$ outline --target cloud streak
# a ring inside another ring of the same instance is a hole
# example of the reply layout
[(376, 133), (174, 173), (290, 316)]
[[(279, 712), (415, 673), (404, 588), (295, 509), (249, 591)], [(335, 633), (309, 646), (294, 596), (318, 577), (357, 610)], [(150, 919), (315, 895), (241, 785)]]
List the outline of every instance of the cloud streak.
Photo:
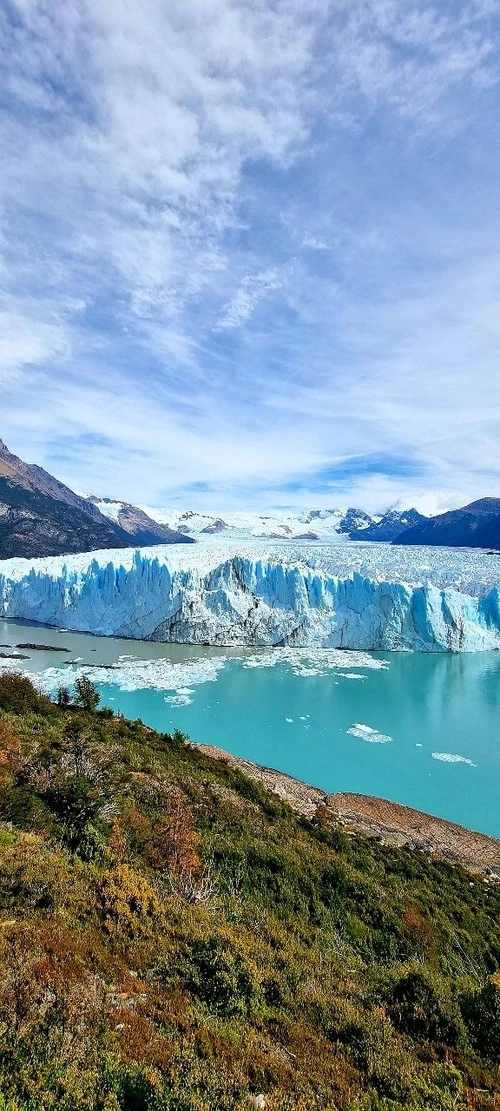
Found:
[[(485, 0), (335, 1), (301, 1), (193, 0), (183, 3), (72, 0), (57, 6), (47, 0), (11, 0), (0, 15), (0, 59), (5, 76), (0, 124), (0, 224), (2, 436), (15, 451), (38, 460), (78, 487), (148, 503), (184, 502), (196, 487), (198, 504), (358, 501), (373, 509), (398, 501), (439, 506), (498, 491), (500, 401), (497, 309), (500, 280), (498, 194), (498, 12)], [(409, 459), (398, 473), (388, 460)]]

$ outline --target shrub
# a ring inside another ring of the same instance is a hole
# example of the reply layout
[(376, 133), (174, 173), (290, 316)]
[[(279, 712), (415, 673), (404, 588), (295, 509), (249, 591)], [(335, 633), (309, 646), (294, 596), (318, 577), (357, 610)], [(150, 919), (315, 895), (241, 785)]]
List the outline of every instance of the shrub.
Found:
[(442, 1042), (452, 1046), (458, 1045), (463, 1039), (463, 1027), (459, 1010), (447, 994), (445, 988), (438, 979), (422, 968), (410, 970), (394, 981), (387, 994), (386, 1000), (390, 1016), (395, 1027), (417, 1041)]
[(482, 989), (466, 996), (462, 1001), (462, 1011), (470, 1040), (476, 1050), (485, 1057), (500, 1064), (500, 974), (493, 975)]
[(219, 937), (214, 936), (194, 944), (191, 952), (188, 970), (188, 987), (209, 1008), (210, 1012), (227, 1018), (239, 1014), (247, 1014), (256, 995), (256, 987), (252, 975), (246, 967), (240, 955), (231, 948), (229, 944)]
[(70, 702), (70, 694), (69, 689), (65, 686), (59, 686), (57, 693), (57, 705), (62, 708), (69, 706)]
[(75, 704), (91, 714), (96, 711), (100, 701), (100, 695), (94, 683), (92, 683), (88, 676), (84, 675), (79, 678), (75, 681)]
[(4, 672), (0, 677), (0, 710), (20, 715), (30, 711), (36, 713), (45, 715), (52, 712), (52, 705), (47, 697), (39, 693), (28, 677), (18, 672)]
[(150, 933), (161, 914), (161, 904), (156, 893), (147, 880), (124, 863), (120, 863), (116, 867), (105, 872), (100, 879), (100, 904), (105, 927), (108, 933), (117, 933), (129, 937), (139, 937)]

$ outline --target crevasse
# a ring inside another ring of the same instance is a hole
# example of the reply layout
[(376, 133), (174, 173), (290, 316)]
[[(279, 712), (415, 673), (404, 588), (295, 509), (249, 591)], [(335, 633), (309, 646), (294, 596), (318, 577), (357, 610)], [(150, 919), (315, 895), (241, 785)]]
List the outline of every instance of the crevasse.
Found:
[(9, 560), (0, 565), (0, 613), (5, 617), (23, 619), (96, 634), (185, 643), (316, 646), (371, 650), (474, 651), (500, 647), (500, 602), (498, 585), (487, 584), (482, 592), (469, 593), (449, 583), (395, 581), (354, 569), (341, 575), (317, 564), (317, 560), (286, 558), (267, 553), (264, 557), (214, 554), (207, 560), (172, 555), (163, 548), (129, 552), (106, 552), (33, 561)]

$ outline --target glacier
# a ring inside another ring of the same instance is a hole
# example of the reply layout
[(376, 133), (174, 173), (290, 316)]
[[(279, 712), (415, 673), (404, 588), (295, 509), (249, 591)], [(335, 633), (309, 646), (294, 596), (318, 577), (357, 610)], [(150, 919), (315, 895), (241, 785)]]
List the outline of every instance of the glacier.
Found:
[(76, 631), (165, 642), (217, 645), (324, 647), (360, 650), (447, 652), (488, 650), (500, 647), (500, 557), (475, 551), (395, 548), (379, 544), (264, 546), (257, 544), (235, 548), (213, 542), (180, 551), (162, 546), (135, 550), (112, 550), (34, 560), (13, 559), (0, 562), (0, 614), (6, 618), (32, 621)]

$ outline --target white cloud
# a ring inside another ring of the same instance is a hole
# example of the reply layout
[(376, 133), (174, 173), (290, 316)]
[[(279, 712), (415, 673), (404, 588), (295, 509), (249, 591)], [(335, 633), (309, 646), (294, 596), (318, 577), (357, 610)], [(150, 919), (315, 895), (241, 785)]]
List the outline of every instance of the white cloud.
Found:
[[(3, 439), (82, 487), (156, 503), (201, 481), (213, 490), (193, 492), (194, 501), (349, 501), (375, 508), (398, 501), (445, 507), (482, 492), (493, 493), (500, 474), (498, 342), (498, 191), (496, 5), (480, 0), (337, 1), (197, 0), (122, 4), (119, 0), (18, 0), (0, 16), (0, 47), (8, 106), (0, 132), (2, 237), (0, 266), (4, 295), (0, 353)], [(352, 464), (367, 455), (365, 472)]]
[(275, 267), (264, 272), (246, 276), (243, 280), (241, 285), (226, 307), (216, 325), (216, 330), (230, 330), (239, 327), (251, 317), (259, 302), (282, 287), (286, 276)]

